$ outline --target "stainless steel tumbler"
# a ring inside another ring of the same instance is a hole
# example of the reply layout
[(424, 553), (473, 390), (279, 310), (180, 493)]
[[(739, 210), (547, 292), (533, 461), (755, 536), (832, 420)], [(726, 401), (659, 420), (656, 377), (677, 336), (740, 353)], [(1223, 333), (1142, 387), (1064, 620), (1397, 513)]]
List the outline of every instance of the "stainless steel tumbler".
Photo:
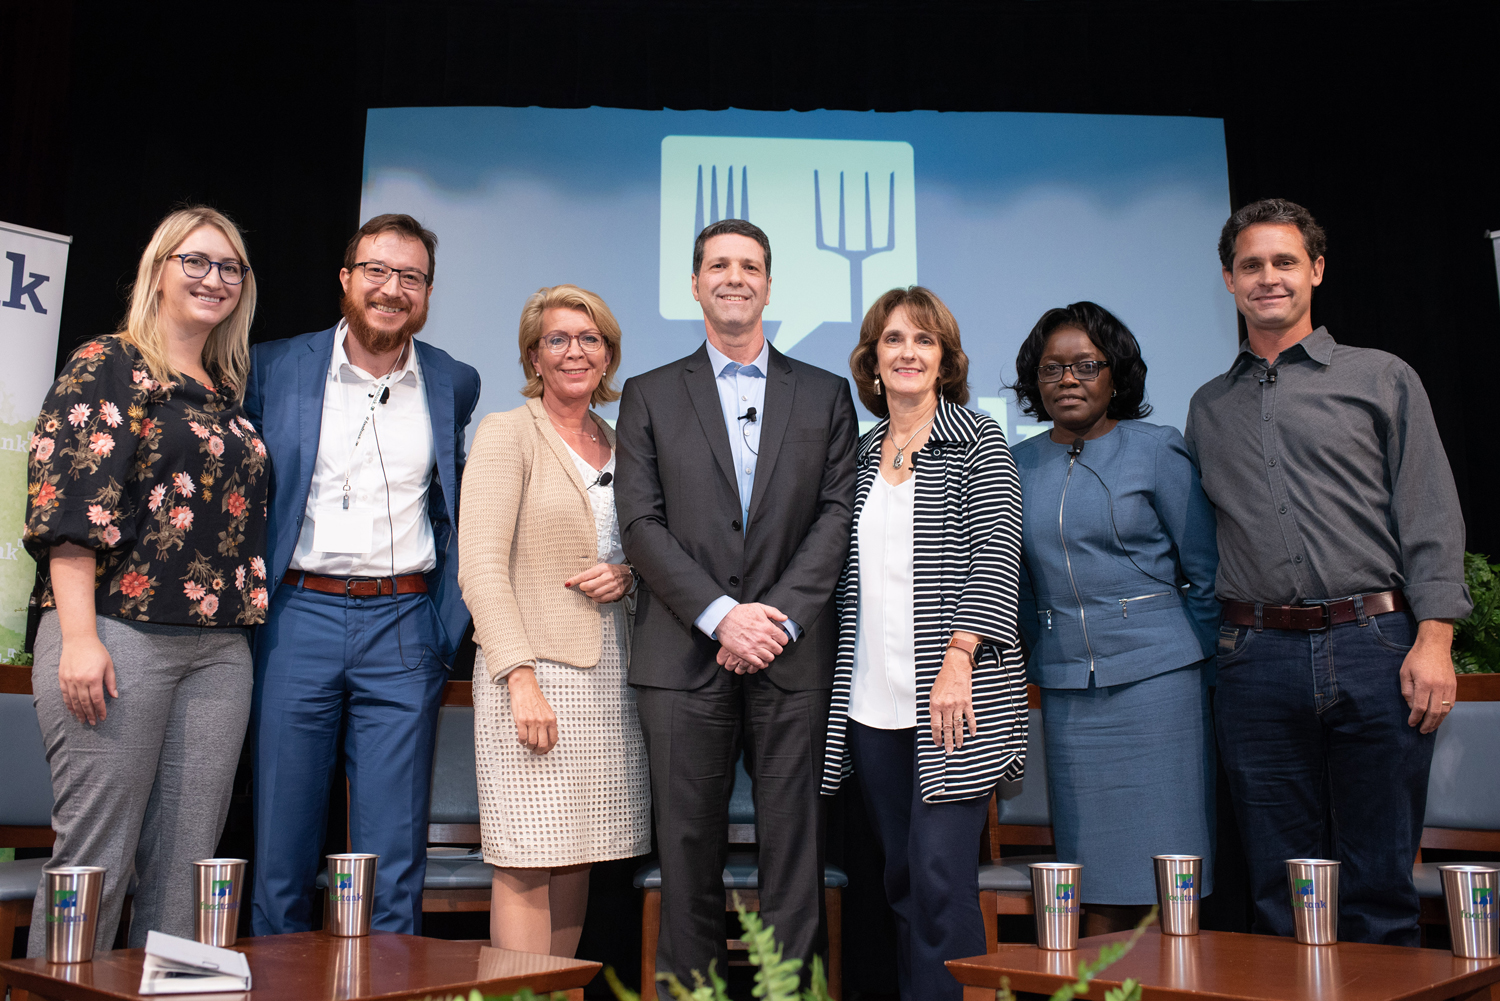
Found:
[(44, 868), (46, 903), (45, 924), (46, 958), (49, 963), (63, 964), (91, 961), (94, 951), (98, 911), (106, 868), (91, 866)]
[(1500, 894), (1500, 871), (1493, 867), (1477, 865), (1447, 864), (1439, 866), (1446, 900), (1453, 954), (1458, 957), (1469, 959), (1487, 959), (1500, 957), (1500, 914), (1497, 910)]
[(1161, 930), (1164, 935), (1190, 936), (1198, 934), (1203, 862), (1202, 857), (1187, 855), (1153, 855)]
[(248, 860), (227, 858), (213, 858), (194, 862), (195, 939), (200, 943), (218, 947), (232, 946), (236, 943), (244, 872)]
[(373, 891), (378, 855), (364, 853), (328, 854), (328, 886), (327, 890), (328, 918), (327, 930), (331, 935), (343, 937), (363, 936), (369, 934), (373, 904)]
[(1338, 861), (1315, 859), (1295, 859), (1286, 861), (1296, 938), (1298, 942), (1307, 945), (1328, 945), (1337, 943), (1338, 913), (1338, 879), (1339, 865)]
[(1071, 950), (1077, 948), (1081, 912), (1080, 883), (1081, 865), (1069, 863), (1031, 863), (1029, 867), (1033, 892), (1038, 946), (1045, 950)]

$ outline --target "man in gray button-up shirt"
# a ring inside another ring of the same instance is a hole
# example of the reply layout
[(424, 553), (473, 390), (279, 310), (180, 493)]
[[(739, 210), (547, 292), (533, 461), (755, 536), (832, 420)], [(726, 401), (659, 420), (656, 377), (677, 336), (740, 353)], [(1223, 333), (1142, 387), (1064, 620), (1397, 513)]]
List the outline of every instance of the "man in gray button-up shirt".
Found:
[(1341, 860), (1339, 938), (1417, 946), (1419, 904), (1410, 874), (1422, 827), (1434, 732), (1450, 709), (1457, 688), (1451, 660), (1452, 622), (1472, 608), (1463, 573), (1463, 524), (1453, 480), (1421, 381), (1409, 366), (1389, 353), (1341, 345), (1309, 319), (1313, 289), (1322, 281), (1324, 233), (1304, 207), (1273, 198), (1244, 207), (1227, 221), (1219, 244), (1224, 280), (1246, 322), (1248, 337), (1228, 371), (1200, 388), (1192, 399), (1186, 437), (1217, 515), (1220, 560), (1216, 588), (1226, 613), (1221, 633), (1215, 712), (1220, 748), (1248, 855), (1258, 931), (1289, 936), (1294, 922), (1284, 860), (1316, 856)]

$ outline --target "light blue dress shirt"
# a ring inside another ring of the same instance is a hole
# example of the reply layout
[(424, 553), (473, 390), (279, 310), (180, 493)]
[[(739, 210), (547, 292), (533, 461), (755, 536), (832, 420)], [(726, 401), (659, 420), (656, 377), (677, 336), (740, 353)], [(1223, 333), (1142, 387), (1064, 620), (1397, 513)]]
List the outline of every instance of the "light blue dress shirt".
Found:
[[(709, 341), (706, 348), (713, 371), (731, 447), (742, 508), (741, 531), (748, 531), (749, 523), (748, 511), (752, 496), (760, 441), (770, 343), (766, 341), (753, 363), (742, 365), (728, 358)], [(727, 595), (720, 595), (695, 619), (695, 627), (716, 640), (715, 629), (727, 613), (739, 603)], [(789, 618), (782, 625), (792, 639), (798, 638), (801, 629)], [(742, 419), (750, 407), (756, 408), (757, 420), (753, 422)]]

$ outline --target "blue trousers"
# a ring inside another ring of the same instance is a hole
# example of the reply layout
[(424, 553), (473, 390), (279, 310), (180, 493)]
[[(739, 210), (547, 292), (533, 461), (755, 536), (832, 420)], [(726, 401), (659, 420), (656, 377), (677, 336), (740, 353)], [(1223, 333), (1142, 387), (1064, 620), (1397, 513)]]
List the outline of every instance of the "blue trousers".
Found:
[(310, 930), (314, 882), (321, 867), (330, 787), (343, 736), (342, 752), (350, 788), (349, 828), (353, 851), (378, 854), (372, 929), (419, 935), (425, 873), (430, 780), (437, 713), (447, 672), (438, 655), (441, 632), (433, 604), (426, 593), (350, 599), (282, 584), (275, 592), (266, 622), (257, 635), (251, 729), (255, 742), (254, 790), (256, 841), (252, 925), (255, 936)]
[(930, 739), (930, 734), (919, 727), (884, 731), (849, 720), (849, 738), (856, 777), (885, 859), (884, 888), (896, 918), (898, 987), (902, 1001), (960, 1001), (964, 990), (943, 964), (948, 960), (984, 954), (986, 947), (983, 920), (978, 901), (978, 863), (980, 838), (988, 812), (990, 794), (958, 802), (925, 803), (916, 780), (917, 739)]
[(1400, 692), (1399, 671), (1415, 637), (1415, 623), (1405, 611), (1365, 618), (1356, 621), (1313, 632), (1226, 626), (1221, 629), (1215, 715), (1220, 750), (1246, 851), (1255, 908), (1254, 932), (1286, 936), (1294, 932), (1285, 859), (1317, 857), (1339, 860), (1339, 938), (1343, 941), (1419, 946), (1419, 900), (1412, 881), (1412, 866), (1420, 841), (1435, 734), (1423, 735), (1407, 722), (1410, 710)]

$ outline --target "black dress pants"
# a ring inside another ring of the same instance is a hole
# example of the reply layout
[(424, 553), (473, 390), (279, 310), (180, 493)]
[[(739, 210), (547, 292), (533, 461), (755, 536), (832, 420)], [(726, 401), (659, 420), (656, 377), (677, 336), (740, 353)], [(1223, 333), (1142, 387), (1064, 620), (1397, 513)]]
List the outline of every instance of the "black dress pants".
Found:
[(723, 869), (728, 851), (727, 812), (734, 781), (734, 764), (742, 748), (753, 783), (759, 860), (761, 917), (785, 948), (784, 957), (802, 959), (804, 983), (817, 947), (823, 896), (823, 819), (819, 794), (830, 691), (784, 691), (770, 680), (771, 671), (741, 676), (722, 669), (709, 684), (692, 691), (639, 687), (637, 705), (650, 762), (653, 806), (662, 878), (662, 910), (656, 969), (690, 983), (692, 970), (707, 974), (711, 960), (722, 977), (727, 970)]

